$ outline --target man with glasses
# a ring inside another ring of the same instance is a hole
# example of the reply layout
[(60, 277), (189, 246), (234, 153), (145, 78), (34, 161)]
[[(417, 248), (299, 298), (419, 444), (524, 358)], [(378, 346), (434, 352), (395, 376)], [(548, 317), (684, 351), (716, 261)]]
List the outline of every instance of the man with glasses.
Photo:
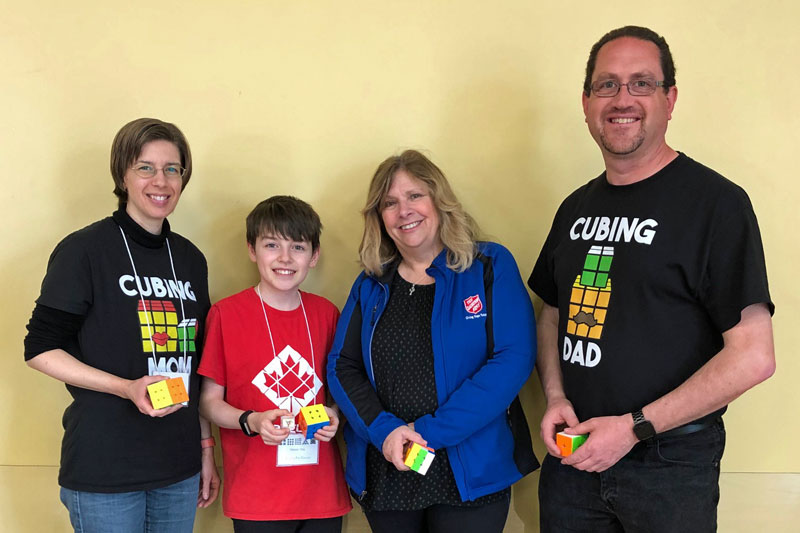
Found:
[[(771, 319), (774, 307), (770, 299), (760, 233), (750, 201), (743, 189), (667, 145), (664, 137), (677, 97), (674, 63), (666, 40), (647, 28), (629, 26), (610, 31), (592, 47), (587, 65), (582, 99), (587, 125), (604, 158), (605, 172), (570, 195), (560, 207), (528, 283), (544, 302), (539, 320), (538, 370), (547, 401), (540, 431), (550, 454), (543, 463), (539, 487), (541, 531), (664, 531), (716, 531), (719, 470), (726, 437), (721, 417), (728, 403), (775, 372)], [(556, 441), (556, 433), (588, 434), (588, 440), (568, 456), (562, 456)]]

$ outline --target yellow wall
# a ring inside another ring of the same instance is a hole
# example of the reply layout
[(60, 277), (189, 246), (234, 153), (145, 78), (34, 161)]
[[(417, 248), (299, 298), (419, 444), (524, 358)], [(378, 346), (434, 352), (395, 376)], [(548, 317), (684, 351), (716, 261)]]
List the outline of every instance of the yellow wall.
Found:
[[(121, 3), (84, 0), (80, 2), (36, 1), (5, 6), (0, 17), (2, 209), (0, 281), (4, 304), (0, 309), (1, 386), (0, 393), (0, 464), (25, 472), (22, 484), (54, 508), (58, 505), (55, 488), (29, 472), (58, 462), (61, 414), (68, 397), (63, 387), (23, 365), (22, 340), (50, 251), (64, 235), (110, 213), (116, 205), (108, 170), (109, 143), (121, 124), (138, 116), (154, 116), (178, 123), (192, 144), (195, 173), (170, 223), (207, 253), (213, 301), (254, 282), (257, 275), (245, 255), (243, 218), (258, 199), (289, 192), (314, 204), (324, 221), (323, 259), (305, 286), (341, 305), (357, 271), (356, 253), (361, 227), (359, 212), (371, 172), (384, 157), (405, 147), (424, 148), (445, 171), (462, 200), (489, 235), (510, 247), (527, 278), (560, 200), (603, 168), (599, 152), (586, 130), (580, 106), (580, 89), (588, 49), (606, 30), (630, 23), (650, 26), (667, 36), (676, 59), (680, 93), (667, 141), (746, 187), (759, 216), (777, 314), (774, 321), (778, 367), (775, 377), (734, 403), (726, 416), (730, 440), (723, 468), (735, 472), (798, 472), (798, 368), (792, 329), (800, 320), (800, 294), (793, 280), (798, 268), (798, 181), (794, 157), (798, 149), (800, 8), (791, 0), (756, 3), (740, 0), (646, 2), (425, 1), (387, 2), (150, 1)], [(523, 394), (533, 427), (542, 411), (538, 382), (534, 377)], [(531, 526), (536, 511), (519, 509), (535, 497), (535, 477), (517, 491), (517, 508)], [(34, 524), (22, 506), (3, 508), (3, 524)], [(22, 494), (4, 477), (0, 481), (3, 494)], [(773, 430), (782, 438), (767, 440)]]

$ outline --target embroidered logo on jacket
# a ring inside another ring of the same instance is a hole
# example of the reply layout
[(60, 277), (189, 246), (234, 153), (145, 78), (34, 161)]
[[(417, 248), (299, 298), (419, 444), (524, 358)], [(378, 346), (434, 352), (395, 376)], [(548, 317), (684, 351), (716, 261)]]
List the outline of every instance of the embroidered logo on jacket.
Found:
[(463, 300), (464, 306), (467, 312), (471, 314), (477, 314), (483, 310), (483, 304), (480, 299), (479, 295), (476, 294), (467, 298)]

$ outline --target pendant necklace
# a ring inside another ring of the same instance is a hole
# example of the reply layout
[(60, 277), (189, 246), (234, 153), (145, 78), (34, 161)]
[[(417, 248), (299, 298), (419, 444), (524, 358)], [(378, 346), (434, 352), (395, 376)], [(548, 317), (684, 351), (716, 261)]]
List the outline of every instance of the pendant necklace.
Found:
[[(427, 276), (427, 272), (424, 272), (422, 276), (418, 278), (416, 282), (411, 282), (411, 286), (409, 289), (408, 296), (412, 296), (416, 289), (416, 285), (423, 279)], [(413, 273), (413, 271), (410, 272)]]

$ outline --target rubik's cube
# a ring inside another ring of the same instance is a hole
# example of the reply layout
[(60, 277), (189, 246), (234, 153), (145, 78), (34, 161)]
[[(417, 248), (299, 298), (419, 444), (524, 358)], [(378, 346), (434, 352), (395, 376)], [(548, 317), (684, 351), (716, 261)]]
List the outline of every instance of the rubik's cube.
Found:
[(610, 268), (613, 258), (613, 247), (592, 246), (587, 254), (581, 274), (577, 276), (570, 295), (569, 318), (567, 324), (567, 333), (583, 337), (597, 339), (601, 337), (611, 293), (611, 281), (609, 275)]
[(189, 398), (184, 383), (183, 378), (177, 377), (160, 381), (147, 386), (150, 399), (154, 409), (160, 409), (174, 405), (179, 403), (188, 402)]
[(325, 410), (324, 405), (318, 404), (303, 407), (300, 411), (298, 425), (299, 432), (304, 433), (306, 439), (311, 439), (316, 431), (321, 428), (329, 425), (330, 420)]
[(414, 471), (425, 476), (429, 468), (435, 457), (435, 453), (433, 449), (421, 445), (415, 442), (413, 442), (406, 452), (404, 460), (404, 464)]
[(295, 417), (291, 415), (285, 415), (280, 417), (280, 428), (287, 428), (291, 430), (289, 431), (294, 431), (296, 425), (295, 421)]
[(566, 457), (570, 455), (587, 440), (589, 434), (576, 435), (572, 435), (562, 432), (558, 432), (556, 435), (556, 443), (561, 453), (562, 457)]

